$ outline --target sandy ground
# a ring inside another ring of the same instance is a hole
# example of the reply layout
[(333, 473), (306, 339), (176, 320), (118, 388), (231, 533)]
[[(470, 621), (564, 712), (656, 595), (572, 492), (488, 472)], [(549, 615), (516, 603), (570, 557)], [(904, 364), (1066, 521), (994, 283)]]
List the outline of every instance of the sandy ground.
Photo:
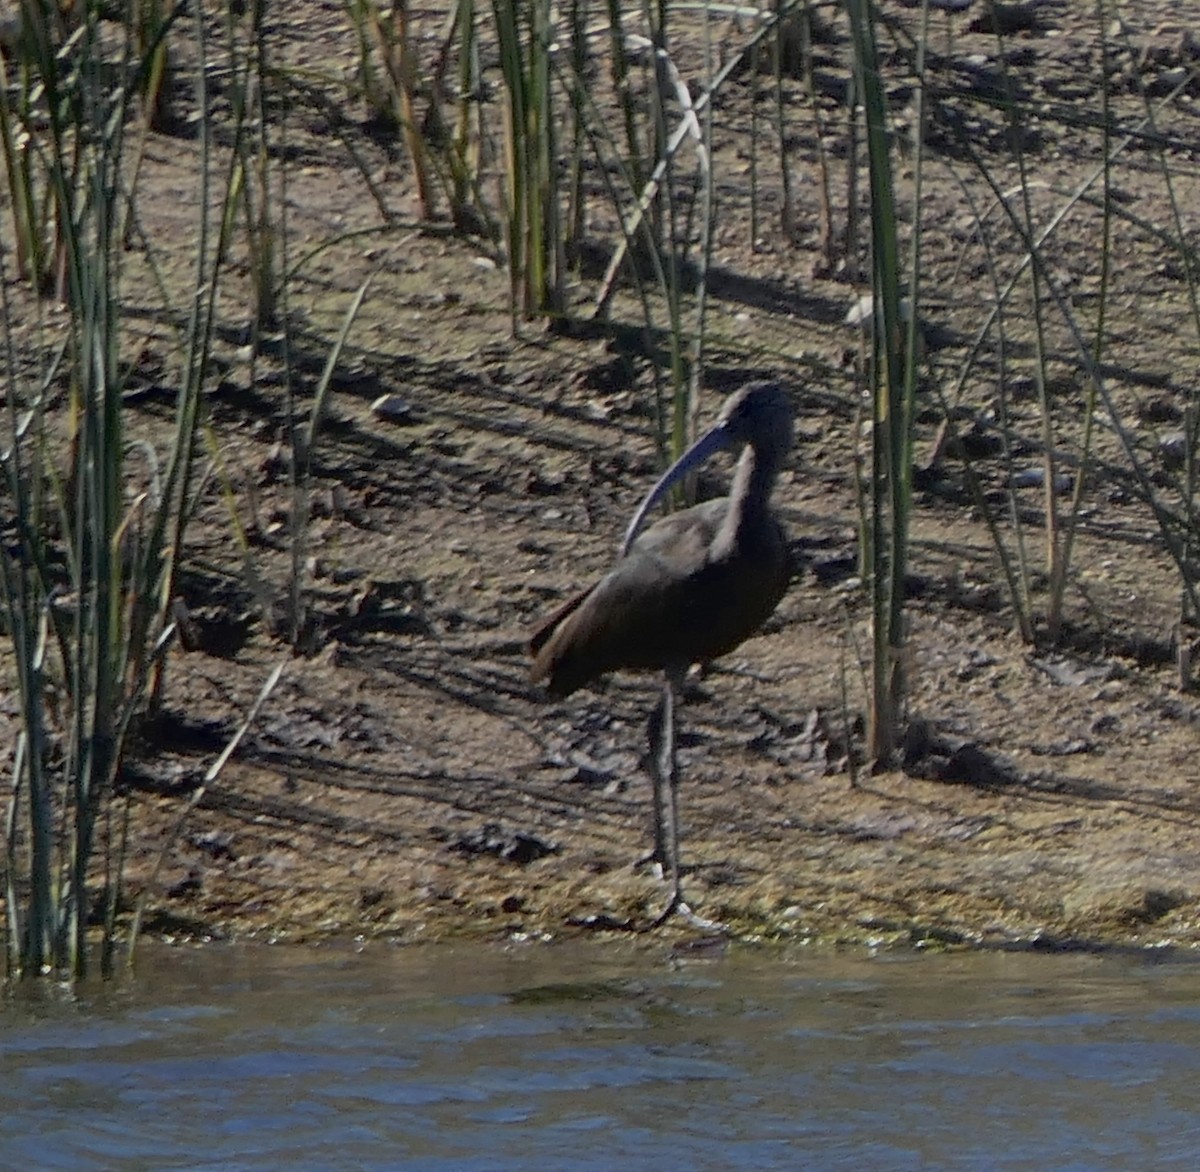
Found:
[[(228, 504), (215, 477), (191, 529), (183, 595), (195, 624), (191, 649), (172, 653), (164, 714), (132, 744), (123, 784), (132, 804), (131, 897), (150, 884), (148, 930), (168, 936), (557, 936), (646, 923), (666, 894), (638, 862), (649, 849), (649, 794), (641, 759), (656, 681), (627, 675), (555, 704), (526, 682), (525, 637), (536, 619), (607, 566), (634, 505), (655, 477), (652, 374), (633, 297), (617, 296), (611, 329), (510, 328), (506, 277), (482, 242), (416, 223), (410, 170), (400, 146), (297, 104), (290, 115), (289, 226), (293, 257), (334, 236), (339, 241), (302, 266), (291, 293), (291, 369), (304, 409), (349, 298), (367, 270), (376, 276), (337, 379), (315, 455), (306, 577), (311, 620), (298, 655), (278, 634), (289, 557), (283, 360), (276, 354), (246, 363), (234, 319), (207, 410), (260, 584), (252, 590), (232, 538)], [(754, 78), (741, 74), (717, 103), (715, 158), (721, 207), (710, 294), (705, 418), (746, 378), (777, 377), (793, 392), (801, 441), (775, 496), (799, 566), (792, 588), (763, 633), (689, 683), (683, 714), (683, 845), (691, 903), (741, 937), (1007, 947), (1189, 945), (1200, 940), (1200, 800), (1194, 767), (1198, 702), (1181, 688), (1176, 659), (1179, 576), (1109, 430), (1098, 431), (1099, 465), (1085, 484), (1063, 633), (1055, 645), (1020, 640), (990, 529), (953, 450), (923, 474), (913, 517), (909, 749), (893, 771), (861, 768), (866, 609), (857, 574), (855, 330), (842, 321), (860, 286), (822, 257), (814, 116), (795, 81), (786, 142), (794, 205), (784, 211), (778, 140), (763, 123), (757, 241), (751, 238), (747, 149)], [(995, 38), (960, 17), (944, 23), (925, 182), (928, 314), (934, 334), (925, 378), (957, 402), (960, 431), (978, 440), (970, 463), (1010, 558), (1018, 546), (995, 429), (1003, 384), (1018, 466), (1036, 467), (1040, 435), (1028, 304), (1013, 306), (959, 386), (971, 343), (996, 299), (989, 264), (1011, 273), (1023, 249), (992, 208), (987, 250), (973, 212), (990, 199), (953, 136), (963, 126), (1006, 190), (1019, 178), (1003, 116), (984, 100), (1000, 69)], [(1186, 282), (1175, 259), (1123, 220), (1116, 227), (1104, 367), (1113, 408), (1153, 446), (1183, 419), (1198, 373)], [(1040, 113), (1024, 145), (1038, 224), (1046, 224), (1100, 160), (1098, 34), (1090, 4), (1057, 3), (1006, 41), (1011, 76)], [(195, 141), (161, 134), (148, 145), (142, 208), (163, 269), (183, 271), (196, 220)], [(1140, 6), (1114, 76), (1113, 122), (1144, 127), (1139, 89), (1197, 61), (1171, 6)], [(1045, 248), (1080, 320), (1095, 327), (1100, 212), (1079, 202)], [(172, 418), (171, 353), (160, 319), (132, 310), (148, 374), (130, 408), (131, 430), (154, 438)], [(1088, 387), (1069, 334), (1055, 318), (1046, 339), (1056, 445), (1076, 454)], [(1189, 229), (1196, 229), (1196, 80), (1157, 112)], [(1132, 139), (1113, 175), (1117, 195), (1149, 222), (1171, 225), (1157, 145)], [(835, 191), (844, 192), (845, 39), (817, 46), (819, 101)], [(334, 68), (353, 61), (338, 4), (313, 5), (276, 35), (283, 60), (329, 44)], [(178, 814), (279, 660), (285, 674), (237, 755), (172, 840)], [(1037, 613), (1044, 612), (1044, 499), (1036, 489), (1016, 496)], [(918, 421), (918, 463), (929, 466), (941, 418), (931, 391)], [(345, 153), (349, 134), (394, 217), (385, 225)], [(722, 492), (730, 469), (716, 462), (700, 483), (703, 495)], [(594, 283), (573, 287), (573, 318), (585, 320)], [(386, 392), (407, 408), (383, 421), (370, 408)]]

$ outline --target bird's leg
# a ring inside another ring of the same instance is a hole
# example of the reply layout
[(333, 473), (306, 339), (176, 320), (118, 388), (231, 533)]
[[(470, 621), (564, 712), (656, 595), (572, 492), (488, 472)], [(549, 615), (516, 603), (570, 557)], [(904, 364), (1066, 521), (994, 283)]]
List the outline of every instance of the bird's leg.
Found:
[(654, 843), (650, 860), (661, 873), (663, 879), (671, 878), (678, 888), (679, 872), (677, 810), (677, 767), (675, 725), (675, 707), (678, 689), (671, 672), (667, 674), (660, 700), (651, 717), (649, 725), (649, 761), (653, 787)]
[(654, 828), (654, 850), (651, 857), (662, 869), (664, 877), (670, 876), (671, 894), (666, 908), (645, 930), (652, 930), (660, 926), (676, 913), (694, 926), (707, 931), (722, 931), (725, 925), (702, 918), (692, 911), (683, 897), (679, 842), (677, 741), (675, 714), (684, 676), (683, 671), (667, 670), (660, 703), (651, 718), (649, 729), (651, 767), (653, 776)]

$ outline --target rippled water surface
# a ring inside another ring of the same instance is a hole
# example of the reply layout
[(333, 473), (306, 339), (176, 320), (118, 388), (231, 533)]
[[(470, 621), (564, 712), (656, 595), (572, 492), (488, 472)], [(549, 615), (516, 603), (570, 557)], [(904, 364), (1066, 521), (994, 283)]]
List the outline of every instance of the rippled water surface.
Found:
[(1200, 1167), (1200, 965), (1076, 956), (779, 956), (746, 951), (692, 963), (599, 941), (585, 945), (399, 949), (373, 945), (366, 952), (261, 948), (147, 949), (135, 980), (72, 997), (18, 989), (0, 1009), (0, 1166), (8, 1168), (239, 1168), (595, 1169), (628, 1168), (1063, 1169)]

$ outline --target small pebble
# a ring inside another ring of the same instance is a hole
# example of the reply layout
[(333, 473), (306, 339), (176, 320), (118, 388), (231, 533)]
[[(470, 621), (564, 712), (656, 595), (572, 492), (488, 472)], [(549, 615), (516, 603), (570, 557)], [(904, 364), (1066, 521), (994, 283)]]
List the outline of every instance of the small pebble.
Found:
[(411, 405), (405, 400), (394, 394), (385, 394), (378, 397), (371, 405), (371, 411), (377, 418), (400, 424), (410, 424), (415, 421)]

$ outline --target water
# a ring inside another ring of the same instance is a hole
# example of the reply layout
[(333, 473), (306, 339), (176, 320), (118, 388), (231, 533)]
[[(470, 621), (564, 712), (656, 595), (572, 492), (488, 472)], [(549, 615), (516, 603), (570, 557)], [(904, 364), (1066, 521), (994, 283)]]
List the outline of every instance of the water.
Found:
[(1016, 955), (842, 957), (799, 953), (788, 959), (742, 951), (714, 960), (681, 963), (609, 942), (552, 947), (317, 950), (252, 948), (156, 949), (142, 953), (137, 980), (75, 997), (17, 990), (0, 1012), (0, 1167), (16, 1169), (531, 1169), (1136, 1169), (1200, 1167), (1200, 966), (1134, 958)]

